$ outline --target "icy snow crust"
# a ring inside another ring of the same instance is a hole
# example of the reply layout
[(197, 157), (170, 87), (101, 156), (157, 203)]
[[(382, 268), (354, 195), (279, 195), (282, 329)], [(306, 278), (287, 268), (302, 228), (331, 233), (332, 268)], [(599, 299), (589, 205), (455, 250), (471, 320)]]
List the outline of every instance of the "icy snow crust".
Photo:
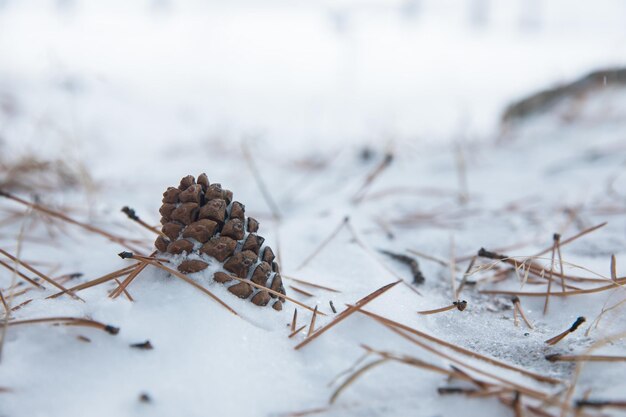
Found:
[[(118, 21), (101, 19), (86, 2), (68, 16), (10, 2), (0, 12), (0, 94), (15, 104), (15, 112), (0, 112), (3, 155), (19, 155), (32, 151), (86, 164), (96, 187), (39, 194), (42, 203), (54, 208), (71, 207), (70, 215), (115, 233), (150, 242), (156, 237), (125, 218), (119, 209), (128, 204), (149, 224), (158, 224), (161, 192), (185, 175), (207, 171), (210, 181), (223, 183), (260, 223), (259, 233), (280, 257), (281, 273), (340, 290), (337, 294), (309, 288), (285, 279), (287, 293), (329, 315), (317, 317), (317, 328), (333, 319), (329, 301), (339, 310), (399, 277), (411, 281), (408, 269), (375, 252), (379, 248), (401, 253), (410, 248), (444, 260), (517, 244), (503, 253), (513, 256), (532, 255), (550, 246), (555, 231), (566, 238), (605, 220), (609, 225), (562, 248), (564, 260), (609, 277), (610, 255), (616, 254), (618, 277), (626, 274), (626, 144), (624, 139), (626, 92), (614, 88), (569, 102), (509, 130), (499, 141), (489, 134), (503, 103), (515, 95), (591, 68), (592, 63), (615, 64), (615, 47), (623, 48), (623, 30), (606, 24), (607, 38), (586, 37), (598, 27), (583, 28), (575, 49), (563, 49), (573, 41), (556, 29), (541, 46), (526, 39), (502, 41), (501, 27), (474, 35), (437, 26), (441, 15), (426, 19), (420, 30), (396, 26), (398, 17), (388, 12), (381, 21), (368, 12), (354, 16), (352, 38), (341, 38), (322, 19), (326, 12), (285, 9), (294, 42), (305, 41), (301, 59), (291, 66), (275, 51), (286, 69), (267, 79), (244, 71), (228, 77), (229, 68), (273, 67), (259, 55), (258, 47), (283, 38), (258, 26), (263, 19), (249, 12), (241, 22), (230, 9), (215, 6), (214, 27), (202, 20), (185, 27), (178, 18), (199, 5), (183, 2), (166, 29), (196, 39), (209, 26), (212, 40), (230, 31), (219, 17), (256, 30), (233, 39), (228, 54), (213, 44), (207, 46), (225, 65), (195, 61), (199, 47), (182, 50), (181, 81), (160, 67), (162, 48), (177, 50), (163, 34), (153, 54), (145, 50), (134, 61), (115, 56), (116, 48), (97, 50), (103, 32), (125, 41), (139, 23), (142, 30), (130, 43), (160, 32), (154, 17), (131, 11)], [(299, 351), (293, 350), (307, 332), (288, 339), (294, 304), (287, 301), (281, 313), (236, 298), (207, 271), (191, 276), (240, 313), (238, 318), (193, 287), (150, 266), (127, 288), (136, 301), (107, 298), (114, 285), (103, 285), (80, 292), (85, 304), (67, 297), (45, 300), (52, 290), (30, 292), (13, 300), (13, 305), (35, 298), (12, 315), (17, 319), (57, 316), (89, 317), (121, 328), (116, 337), (91, 328), (38, 325), (8, 328), (0, 368), (0, 407), (2, 417), (278, 416), (326, 406), (338, 384), (333, 379), (364, 354), (360, 344), (410, 355), (446, 367), (449, 363), (417, 347), (364, 316), (355, 314)], [(624, 300), (623, 289), (581, 296), (551, 299), (549, 313), (542, 315), (544, 298), (522, 297), (522, 306), (535, 328), (514, 327), (510, 298), (480, 294), (481, 289), (545, 291), (545, 285), (522, 285), (513, 274), (504, 283), (467, 285), (460, 297), (468, 302), (467, 310), (421, 316), (416, 313), (452, 303), (450, 268), (418, 257), (425, 281), (417, 294), (400, 284), (369, 305), (367, 309), (452, 343), (544, 375), (570, 380), (574, 365), (545, 361), (546, 353), (581, 353), (604, 337), (625, 331), (622, 308), (611, 311), (586, 338), (585, 331), (604, 306)], [(496, 400), (437, 395), (436, 388), (450, 385), (443, 376), (396, 363), (374, 368), (346, 390), (324, 416), (512, 416), (511, 410)], [(52, 276), (82, 271), (84, 282), (129, 265), (115, 254), (127, 249), (69, 225), (49, 233), (34, 214), (27, 217), (21, 256)], [(623, 399), (625, 364), (585, 364), (573, 398), (578, 400), (589, 388), (593, 399)], [(358, 56), (356, 76), (341, 66), (337, 81), (328, 55), (367, 45), (396, 59), (427, 43), (422, 36), (442, 42), (428, 57), (426, 66)], [(242, 137), (280, 209), (281, 221), (276, 223), (241, 153)], [(390, 148), (395, 158), (356, 205), (351, 199)], [(346, 227), (303, 269), (296, 268), (347, 216), (366, 252)], [(0, 225), (0, 247), (14, 254), (22, 220)], [(448, 57), (449, 68), (442, 72), (433, 65), (451, 47), (469, 48), (485, 60)], [(568, 328), (582, 314), (588, 322), (553, 348), (543, 342)], [(458, 152), (460, 148), (466, 169), (468, 203), (459, 202)], [(497, 48), (500, 66), (494, 69), (476, 37)], [(458, 127), (465, 114), (459, 100), (471, 106), (473, 136)], [(540, 389), (551, 390), (512, 372), (499, 371), (500, 377)], [(621, 7), (608, 0), (592, 11), (618, 17)], [(596, 353), (624, 355), (624, 341), (616, 341)], [(36, 22), (58, 34), (48, 40), (38, 32), (26, 37)], [(195, 85), (195, 77), (208, 67), (215, 68), (207, 84)], [(150, 340), (155, 350), (143, 351), (128, 345)], [(309, 323), (312, 314), (298, 308), (298, 325)], [(0, 270), (0, 287), (7, 288), (12, 274)], [(24, 209), (2, 198), (0, 210)], [(592, 273), (566, 265), (566, 273), (588, 276)], [(354, 77), (353, 91), (334, 89)], [(95, 59), (86, 67), (79, 67), (81, 53)], [(314, 297), (299, 296), (290, 285), (312, 292)], [(471, 281), (489, 277), (488, 271), (471, 275)], [(296, 79), (310, 70), (311, 83)], [(458, 261), (457, 279), (468, 265)], [(362, 159), (364, 146), (371, 150), (371, 159)], [(150, 403), (138, 401), (142, 392), (150, 395)], [(481, 362), (464, 358), (466, 363), (485, 368)], [(373, 82), (381, 73), (387, 76), (380, 85)], [(119, 31), (101, 30), (110, 23)]]

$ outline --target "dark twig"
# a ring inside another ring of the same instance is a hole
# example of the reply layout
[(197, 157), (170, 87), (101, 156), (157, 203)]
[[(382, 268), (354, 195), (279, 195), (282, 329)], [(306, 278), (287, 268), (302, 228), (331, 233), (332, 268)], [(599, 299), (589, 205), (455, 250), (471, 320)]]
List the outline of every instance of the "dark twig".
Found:
[(387, 250), (379, 249), (379, 253), (380, 252), (401, 263), (406, 265), (410, 268), (413, 278), (413, 284), (418, 285), (424, 283), (425, 279), (419, 267), (417, 260), (407, 255), (392, 252)]
[(585, 317), (580, 316), (582, 317), (578, 317), (571, 327), (558, 335), (545, 341), (545, 343), (550, 345), (554, 345), (561, 341), (563, 339), (569, 334), (575, 332), (581, 324), (582, 324), (586, 321)]

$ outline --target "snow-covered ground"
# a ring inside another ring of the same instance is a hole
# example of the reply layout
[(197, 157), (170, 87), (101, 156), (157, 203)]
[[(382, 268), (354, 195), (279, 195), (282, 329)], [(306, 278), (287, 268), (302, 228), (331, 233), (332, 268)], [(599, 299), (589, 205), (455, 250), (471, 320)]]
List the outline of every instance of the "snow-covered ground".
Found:
[[(283, 274), (338, 289), (336, 294), (286, 280), (287, 294), (329, 315), (317, 317), (317, 329), (334, 319), (329, 300), (339, 310), (400, 277), (410, 283), (409, 269), (379, 253), (378, 248), (405, 254), (408, 248), (456, 264), (456, 287), (473, 255), (482, 247), (520, 258), (551, 247), (553, 232), (566, 238), (604, 221), (609, 224), (561, 248), (567, 273), (610, 281), (610, 258), (615, 253), (618, 277), (623, 277), (626, 260), (626, 89), (610, 85), (584, 98), (570, 100), (499, 135), (498, 116), (511, 99), (579, 76), (592, 69), (625, 63), (626, 8), (621, 1), (596, 1), (593, 8), (571, 1), (203, 2), (189, 0), (168, 2), (0, 1), (0, 162), (9, 163), (27, 155), (64, 160), (80, 178), (78, 188), (36, 192), (38, 200), (51, 208), (70, 208), (69, 215), (109, 231), (146, 240), (148, 253), (154, 236), (126, 219), (119, 208), (130, 205), (150, 224), (158, 224), (162, 192), (185, 175), (206, 172), (212, 182), (221, 182), (261, 222), (260, 233), (279, 255)], [(242, 315), (237, 318), (195, 288), (148, 267), (128, 289), (135, 301), (107, 298), (113, 283), (79, 292), (85, 304), (67, 297), (45, 300), (54, 290), (28, 292), (11, 301), (12, 306), (34, 299), (11, 315), (16, 319), (60, 316), (89, 317), (122, 329), (116, 337), (91, 328), (40, 325), (9, 327), (4, 340), (0, 373), (0, 416), (277, 416), (320, 408), (320, 415), (391, 416), (513, 415), (513, 411), (496, 399), (437, 394), (437, 387), (460, 385), (442, 375), (393, 362), (374, 368), (348, 387), (330, 408), (327, 401), (347, 376), (333, 380), (364, 354), (362, 346), (405, 354), (448, 368), (452, 362), (427, 352), (358, 312), (299, 350), (293, 350), (307, 332), (288, 339), (294, 304), (288, 302), (281, 313), (239, 300), (202, 274), (194, 277)], [(423, 316), (416, 312), (443, 307), (454, 301), (449, 266), (418, 257), (425, 280), (416, 293), (401, 283), (367, 306), (371, 311), (457, 345), (546, 376), (562, 379), (566, 383), (553, 387), (434, 346), (441, 351), (531, 389), (558, 395), (575, 375), (573, 364), (546, 362), (546, 353), (582, 354), (599, 339), (626, 331), (619, 307), (611, 311), (586, 335), (601, 310), (624, 299), (623, 289), (551, 299), (548, 314), (543, 314), (544, 297), (521, 297), (521, 304), (535, 329), (514, 325), (510, 297), (487, 296), (480, 290), (546, 291), (546, 285), (521, 284), (514, 273), (499, 285), (485, 281), (462, 289), (468, 309)], [(52, 277), (80, 271), (85, 275), (69, 285), (89, 280), (131, 264), (116, 257), (123, 247), (67, 223), (51, 235), (35, 212), (0, 224), (0, 248), (33, 262)], [(592, 363), (584, 365), (571, 400), (589, 399), (624, 400), (624, 363)], [(281, 213), (277, 223), (242, 152), (248, 150)], [(393, 161), (374, 181), (358, 204), (353, 197), (389, 152)], [(581, 328), (553, 347), (544, 341), (568, 328), (579, 315), (588, 318)], [(351, 221), (303, 269), (298, 267), (347, 217)], [(624, 356), (624, 343), (616, 340), (596, 352)], [(0, 287), (4, 294), (14, 276), (4, 268), (0, 273)], [(0, 215), (25, 208), (2, 198)], [(308, 324), (312, 315), (299, 307), (298, 324)], [(493, 270), (470, 275), (471, 282), (493, 276)], [(147, 340), (155, 347), (148, 351), (128, 347)], [(312, 298), (297, 293), (291, 285), (312, 292)], [(17, 190), (16, 194), (30, 200), (34, 193)], [(571, 284), (586, 287), (605, 285), (599, 282)], [(523, 395), (522, 404), (536, 404)], [(146, 392), (151, 402), (138, 400)]]

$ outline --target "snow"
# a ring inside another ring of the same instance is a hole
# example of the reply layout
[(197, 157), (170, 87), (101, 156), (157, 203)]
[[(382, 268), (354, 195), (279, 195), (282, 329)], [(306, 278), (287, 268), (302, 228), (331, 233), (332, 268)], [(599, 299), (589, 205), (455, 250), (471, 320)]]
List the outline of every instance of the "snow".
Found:
[[(476, 1), (366, 2), (200, 2), (189, 0), (172, 2), (0, 2), (0, 104), (0, 150), (4, 161), (31, 153), (48, 158), (60, 158), (90, 174), (79, 189), (38, 193), (41, 202), (54, 208), (71, 206), (71, 216), (118, 234), (145, 239), (147, 253), (154, 236), (126, 219), (119, 209), (128, 204), (149, 224), (158, 224), (161, 193), (185, 175), (206, 172), (211, 182), (221, 182), (261, 224), (259, 232), (279, 255), (283, 274), (338, 289), (340, 293), (315, 290), (285, 279), (287, 294), (329, 315), (317, 317), (317, 328), (333, 320), (329, 300), (340, 310), (399, 277), (411, 282), (408, 269), (376, 251), (382, 248), (403, 254), (408, 248), (443, 259), (525, 243), (503, 253), (522, 258), (551, 246), (553, 232), (566, 238), (606, 220), (608, 225), (562, 248), (567, 274), (592, 276), (576, 264), (610, 278), (610, 256), (615, 253), (619, 277), (626, 262), (626, 145), (623, 135), (626, 89), (610, 85), (583, 100), (570, 100), (499, 135), (497, 119), (505, 104), (518, 96), (568, 80), (595, 68), (623, 64), (626, 10), (620, 1), (597, 1), (592, 10), (568, 1), (536, 2), (537, 13), (516, 1), (489, 2), (484, 24)], [(294, 349), (307, 332), (288, 339), (294, 304), (287, 302), (281, 313), (238, 299), (202, 272), (193, 277), (239, 312), (238, 318), (193, 287), (150, 266), (128, 288), (135, 301), (107, 298), (114, 284), (94, 287), (80, 292), (85, 304), (67, 297), (45, 300), (54, 290), (28, 292), (12, 302), (33, 301), (12, 314), (16, 319), (58, 316), (89, 317), (122, 329), (116, 337), (91, 328), (37, 325), (8, 328), (0, 365), (0, 402), (0, 416), (278, 416), (327, 406), (332, 394), (346, 376), (330, 383), (365, 353), (359, 345), (406, 354), (446, 367), (449, 362), (412, 344), (362, 314), (354, 314), (300, 350)], [(549, 313), (543, 316), (544, 297), (522, 297), (522, 307), (536, 328), (515, 327), (509, 298), (479, 294), (483, 288), (545, 292), (545, 285), (521, 284), (514, 276), (499, 285), (466, 286), (461, 295), (468, 308), (422, 317), (417, 311), (439, 308), (453, 302), (449, 267), (418, 257), (426, 282), (418, 287), (421, 297), (401, 283), (368, 305), (366, 309), (452, 343), (544, 375), (570, 380), (575, 366), (543, 359), (549, 353), (580, 354), (602, 338), (625, 331), (619, 307), (604, 316), (597, 328), (584, 335), (603, 307), (625, 299), (622, 289), (550, 300)], [(391, 362), (373, 369), (351, 385), (323, 415), (385, 416), (428, 415), (513, 415), (510, 409), (496, 400), (437, 395), (436, 388), (451, 385), (444, 376)], [(14, 254), (20, 228), (26, 223), (20, 258), (44, 262), (39, 268), (53, 276), (82, 271), (85, 282), (130, 264), (115, 255), (126, 248), (67, 224), (52, 237), (32, 213), (19, 221), (0, 224), (0, 247)], [(590, 398), (623, 400), (623, 364), (585, 364), (573, 398), (580, 399), (591, 388)], [(248, 147), (280, 210), (281, 221), (276, 223), (241, 151)], [(388, 151), (395, 157), (356, 205), (352, 198)], [(559, 391), (513, 372), (497, 370), (500, 377), (552, 393)], [(568, 328), (582, 314), (588, 322), (553, 348), (543, 342)], [(348, 217), (350, 222), (301, 270), (298, 266)], [(624, 355), (623, 340), (599, 348), (595, 353)], [(466, 165), (467, 191), (460, 186), (458, 158)], [(149, 339), (155, 350), (143, 351), (128, 346)], [(9, 287), (13, 274), (0, 271), (0, 288)], [(445, 350), (451, 355), (481, 369), (495, 369)], [(312, 314), (298, 307), (298, 324), (307, 324)], [(1, 210), (25, 208), (2, 198)], [(313, 292), (312, 299), (297, 294), (289, 285)], [(490, 276), (489, 271), (472, 274), (472, 281)], [(467, 267), (467, 261), (457, 264), (457, 279)], [(137, 400), (143, 392), (153, 399), (148, 404)], [(373, 153), (370, 160), (360, 157), (365, 147)]]

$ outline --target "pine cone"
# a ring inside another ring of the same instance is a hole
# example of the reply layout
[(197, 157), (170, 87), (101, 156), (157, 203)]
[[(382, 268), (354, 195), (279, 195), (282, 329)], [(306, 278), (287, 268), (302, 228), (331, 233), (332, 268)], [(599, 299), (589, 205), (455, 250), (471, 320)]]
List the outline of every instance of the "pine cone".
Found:
[(274, 310), (281, 310), (285, 299), (238, 280), (232, 277), (246, 278), (257, 284), (264, 286), (285, 295), (278, 264), (274, 260), (275, 256), (271, 248), (264, 245), (264, 238), (257, 234), (259, 223), (251, 217), (245, 218), (245, 206), (237, 201), (232, 201), (233, 195), (231, 191), (223, 189), (219, 183), (210, 184), (207, 175), (203, 173), (196, 180), (190, 175), (183, 177), (178, 187), (169, 187), (163, 194), (163, 204), (160, 209), (163, 234), (168, 237), (159, 236), (156, 240), (155, 245), (161, 256), (170, 256), (180, 272), (188, 274), (210, 269), (213, 273), (213, 280), (228, 286), (228, 291), (241, 298), (250, 300), (255, 304), (261, 306), (268, 305), (272, 299), (279, 298), (271, 303)]

